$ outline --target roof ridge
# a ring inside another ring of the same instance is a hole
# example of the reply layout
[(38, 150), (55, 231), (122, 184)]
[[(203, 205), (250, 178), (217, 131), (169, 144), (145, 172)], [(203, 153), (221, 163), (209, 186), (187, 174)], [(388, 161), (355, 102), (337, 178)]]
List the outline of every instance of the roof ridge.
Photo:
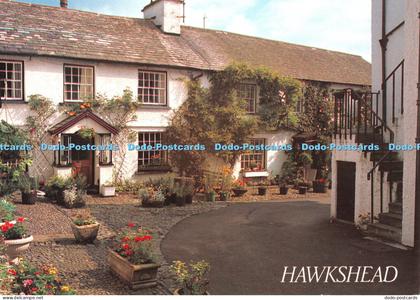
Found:
[(22, 0), (0, 0), (0, 2), (7, 2), (20, 5), (32, 6), (59, 11), (71, 11), (99, 16), (105, 16), (115, 18), (130, 20), (135, 20), (150, 21), (149, 19), (132, 17), (123, 16), (107, 14), (103, 13), (96, 12), (84, 10), (72, 8), (63, 8), (59, 6), (55, 6), (42, 4), (34, 3), (22, 2)]
[(235, 35), (244, 37), (251, 38), (268, 41), (278, 43), (284, 44), (301, 47), (313, 49), (322, 51), (331, 52), (352, 56), (359, 57), (363, 59), (364, 61), (364, 58), (360, 55), (355, 54), (341, 51), (333, 50), (322, 48), (306, 45), (277, 40), (263, 37), (249, 35), (238, 33), (228, 31), (224, 30), (216, 29), (203, 28), (187, 25), (180, 25), (183, 27), (190, 28), (194, 30), (208, 31), (215, 32), (220, 32)]

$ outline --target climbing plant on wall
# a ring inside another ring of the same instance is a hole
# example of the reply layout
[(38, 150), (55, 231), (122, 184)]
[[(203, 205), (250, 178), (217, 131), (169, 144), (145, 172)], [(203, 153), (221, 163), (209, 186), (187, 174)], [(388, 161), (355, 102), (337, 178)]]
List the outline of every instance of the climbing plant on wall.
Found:
[[(232, 64), (222, 71), (213, 73), (210, 77), (211, 88), (204, 88), (196, 81), (188, 82), (188, 98), (174, 114), (167, 132), (168, 143), (195, 144), (200, 143), (206, 146), (207, 152), (199, 151), (188, 151), (178, 152), (171, 156), (171, 160), (183, 173), (196, 174), (200, 172), (201, 164), (205, 161), (208, 152), (212, 152), (223, 159), (232, 166), (242, 152), (238, 151), (230, 151), (216, 152), (212, 151), (215, 143), (240, 145), (247, 142), (258, 130), (277, 129), (285, 127), (291, 128), (296, 126), (298, 120), (294, 112), (295, 104), (300, 94), (300, 83), (290, 78), (286, 78), (262, 68), (255, 69), (243, 64)], [(257, 114), (248, 114), (246, 109), (247, 103), (238, 97), (237, 88), (243, 82), (251, 82), (257, 84), (260, 94)]]

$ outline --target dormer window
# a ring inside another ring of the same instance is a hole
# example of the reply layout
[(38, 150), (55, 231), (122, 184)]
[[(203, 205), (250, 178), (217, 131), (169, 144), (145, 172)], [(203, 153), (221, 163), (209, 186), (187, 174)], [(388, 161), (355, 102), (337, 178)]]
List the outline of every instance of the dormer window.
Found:
[(64, 65), (64, 101), (71, 102), (79, 102), (94, 98), (94, 67), (89, 66)]
[(238, 86), (238, 97), (246, 101), (247, 105), (247, 112), (252, 114), (256, 113), (257, 97), (257, 86), (258, 85), (254, 84), (243, 83)]

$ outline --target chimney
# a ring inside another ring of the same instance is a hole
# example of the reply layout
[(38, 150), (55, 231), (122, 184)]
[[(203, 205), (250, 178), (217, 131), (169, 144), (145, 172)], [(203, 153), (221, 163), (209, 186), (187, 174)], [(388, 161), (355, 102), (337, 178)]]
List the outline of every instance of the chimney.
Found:
[(68, 8), (68, 0), (60, 0), (60, 6), (63, 8)]
[(151, 19), (155, 25), (159, 27), (163, 32), (171, 34), (175, 34), (179, 35), (181, 32), (181, 25), (185, 18), (184, 13), (184, 6), (185, 4), (183, 0), (152, 0), (149, 4), (144, 7), (142, 11), (145, 19)]

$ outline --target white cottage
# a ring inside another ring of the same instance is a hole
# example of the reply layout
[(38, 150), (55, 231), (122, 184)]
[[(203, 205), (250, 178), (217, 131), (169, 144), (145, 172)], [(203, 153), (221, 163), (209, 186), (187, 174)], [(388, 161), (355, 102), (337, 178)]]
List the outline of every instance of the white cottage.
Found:
[[(372, 92), (367, 94), (359, 94), (349, 89), (335, 96), (335, 141), (338, 145), (351, 144), (377, 144), (381, 147), (376, 151), (333, 151), (333, 186), (331, 216), (356, 223), (370, 223), (367, 230), (372, 236), (399, 243), (410, 247), (419, 246), (420, 214), (420, 148), (409, 148), (420, 142), (420, 100), (419, 58), (420, 0), (372, 0)], [(401, 147), (391, 147), (398, 143)]]
[[(196, 28), (182, 25), (183, 0), (153, 0), (143, 10), (144, 18), (130, 18), (106, 15), (69, 9), (66, 1), (60, 1), (60, 7), (54, 7), (22, 3), (8, 0), (0, 0), (0, 95), (1, 103), (0, 118), (14, 125), (23, 126), (29, 113), (27, 99), (29, 95), (40, 94), (54, 101), (58, 106), (63, 103), (76, 103), (100, 93), (109, 96), (121, 95), (124, 89), (129, 88), (142, 105), (137, 112), (138, 118), (129, 126), (138, 133), (136, 143), (148, 145), (161, 142), (171, 114), (188, 97), (184, 79), (199, 78), (203, 86), (209, 86), (208, 74), (220, 70), (233, 62), (242, 62), (254, 66), (263, 66), (305, 82), (326, 82), (333, 88), (351, 87), (355, 89), (370, 85), (370, 65), (359, 56), (220, 31)], [(76, 164), (87, 177), (90, 184), (99, 187), (111, 180), (113, 167), (110, 153), (70, 151), (63, 156), (50, 153), (44, 156), (38, 156), (32, 170), (46, 179), (54, 174), (69, 175)], [(95, 129), (94, 143), (106, 142), (118, 132), (98, 115), (88, 112), (69, 117), (59, 115), (50, 123), (51, 140), (57, 140), (63, 144), (70, 142), (81, 143), (76, 133), (84, 126)], [(124, 165), (124, 177), (129, 178), (142, 178), (168, 171), (164, 153), (158, 153), (160, 158), (157, 164), (155, 151), (130, 151)], [(243, 156), (235, 168), (236, 173), (252, 164), (258, 164), (262, 169), (262, 174), (278, 175), (286, 155), (281, 151), (255, 152)], [(282, 130), (277, 132), (260, 132), (252, 142), (262, 144), (288, 144), (295, 133)], [(240, 88), (240, 93), (249, 103), (249, 114), (257, 113), (259, 87), (253, 82), (244, 82)]]

